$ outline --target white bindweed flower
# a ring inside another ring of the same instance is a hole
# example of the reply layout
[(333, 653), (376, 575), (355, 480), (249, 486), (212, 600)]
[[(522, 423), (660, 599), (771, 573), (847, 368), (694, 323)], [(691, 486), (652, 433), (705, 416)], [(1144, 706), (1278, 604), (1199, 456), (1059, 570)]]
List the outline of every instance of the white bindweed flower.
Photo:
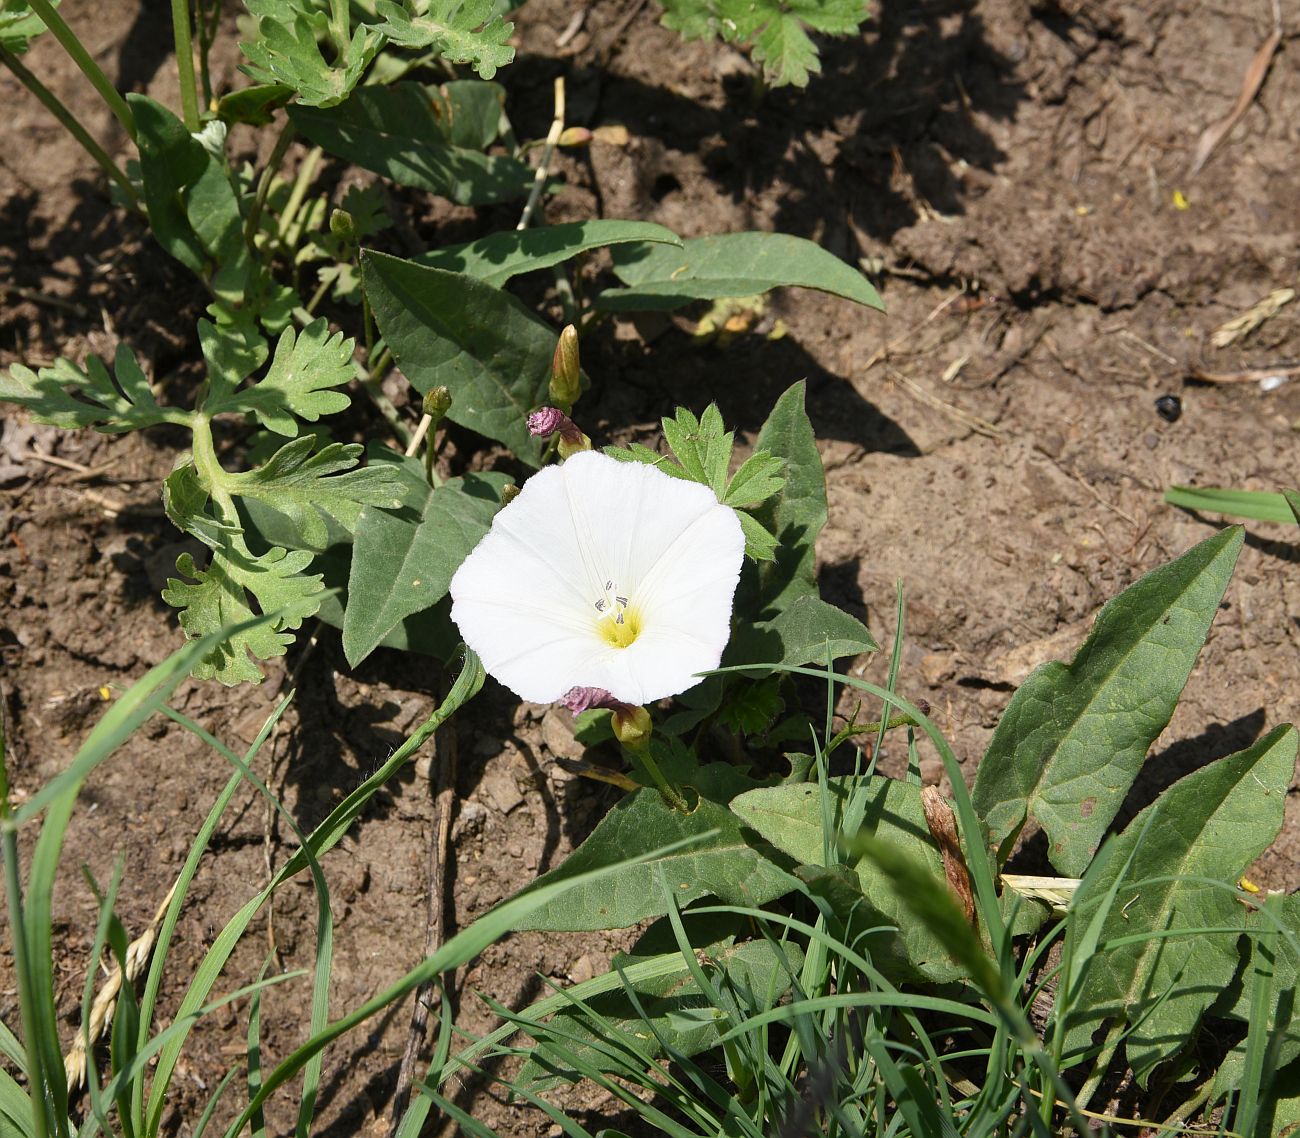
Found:
[(695, 674), (717, 666), (729, 637), (732, 603), (743, 559), (745, 541), (737, 515), (703, 485), (671, 477), (654, 467), (588, 451), (539, 472), (525, 482), (518, 496), (498, 513), (487, 533), (451, 580), (452, 616), (468, 646), (478, 654), (488, 672), (523, 699), (540, 703), (557, 701), (576, 688), (601, 689), (615, 700), (635, 706), (684, 691), (699, 682)]

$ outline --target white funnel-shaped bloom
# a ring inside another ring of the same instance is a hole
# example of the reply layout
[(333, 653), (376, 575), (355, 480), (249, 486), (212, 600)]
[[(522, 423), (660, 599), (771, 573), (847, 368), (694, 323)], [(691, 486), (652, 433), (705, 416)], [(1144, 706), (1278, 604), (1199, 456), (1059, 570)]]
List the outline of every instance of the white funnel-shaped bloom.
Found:
[(489, 673), (526, 701), (556, 702), (573, 688), (598, 688), (627, 704), (641, 705), (695, 686), (697, 673), (717, 666), (729, 637), (732, 604), (746, 545), (739, 520), (708, 488), (636, 462), (622, 462), (595, 451), (579, 453), (528, 478), (518, 496), (498, 513), (489, 530), (451, 579), (452, 618)]

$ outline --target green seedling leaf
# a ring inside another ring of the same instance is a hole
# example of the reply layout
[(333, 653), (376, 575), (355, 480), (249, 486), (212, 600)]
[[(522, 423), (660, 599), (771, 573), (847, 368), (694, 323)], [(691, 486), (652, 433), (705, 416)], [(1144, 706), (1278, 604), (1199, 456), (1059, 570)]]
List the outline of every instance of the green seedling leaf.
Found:
[(238, 45), (248, 61), (241, 69), (260, 83), (286, 85), (296, 92), (299, 103), (307, 106), (328, 107), (342, 102), (355, 87), (383, 41), (369, 28), (362, 26), (356, 28), (333, 65), (326, 62), (317, 40), (329, 38), (329, 20), (325, 13), (309, 10), (286, 0), (246, 0), (245, 6), (258, 19), (258, 39)]
[(325, 518), (332, 518), (348, 531), (355, 531), (363, 507), (400, 508), (407, 493), (394, 468), (381, 463), (357, 469), (362, 445), (329, 443), (313, 454), (317, 441), (313, 435), (304, 435), (284, 445), (266, 462), (252, 471), (230, 475), (228, 489), (237, 496), (257, 498), (288, 517), (308, 548), (322, 547), (330, 534)]
[[(553, 1022), (561, 1027), (559, 1035), (543, 1036), (518, 1075), (518, 1084), (536, 1091), (570, 1080), (575, 1062), (589, 1064), (606, 1073), (616, 1070), (597, 1043), (610, 1040), (611, 1032), (632, 1042), (650, 1056), (658, 1057), (669, 1047), (675, 1056), (692, 1057), (715, 1046), (726, 1022), (701, 992), (692, 971), (677, 953), (649, 956), (636, 952), (616, 956), (614, 964), (626, 976), (655, 970), (640, 981), (629, 981), (636, 1005), (622, 986), (585, 1001), (586, 1007), (606, 1021), (596, 1029), (587, 1010), (574, 1006), (556, 1015)], [(797, 945), (755, 940), (736, 942), (730, 937), (718, 943), (692, 942), (711, 980), (719, 989), (733, 993), (742, 1007), (766, 1009), (784, 997), (803, 963), (804, 954)]]
[(1166, 489), (1165, 500), (1169, 504), (1191, 510), (1205, 511), (1262, 521), (1290, 524), (1296, 520), (1284, 494), (1259, 491), (1174, 486)]
[[(868, 940), (871, 960), (891, 976), (921, 976), (945, 982), (961, 975), (941, 941), (913, 917), (893, 886), (872, 867), (856, 865), (861, 852), (843, 854), (852, 864), (826, 864), (827, 820), (820, 786), (807, 783), (788, 783), (747, 792), (732, 800), (731, 809), (744, 824), (804, 867), (799, 873), (812, 890), (830, 903), (847, 929), (883, 929)], [(929, 833), (920, 799), (921, 786), (879, 776), (828, 779), (824, 791), (831, 796), (830, 823), (837, 828), (855, 796), (866, 806), (859, 835), (844, 835), (850, 842), (863, 835), (915, 857), (938, 884), (945, 881), (941, 856)], [(812, 871), (821, 866), (827, 873)]]
[(330, 109), (299, 106), (289, 108), (289, 118), (305, 137), (329, 152), (397, 182), (444, 196), (461, 205), (481, 205), (515, 200), (527, 193), (535, 176), (529, 166), (510, 157), (484, 154), (482, 150), (452, 143), (456, 133), (449, 120), (449, 101), (436, 89), (409, 81), (385, 87), (371, 86), (359, 89), (344, 104)]
[(591, 249), (630, 242), (650, 242), (681, 246), (681, 239), (664, 227), (648, 222), (609, 220), (594, 220), (553, 225), (519, 231), (501, 231), (467, 244), (435, 250), (417, 257), (416, 264), (467, 274), (497, 287), (502, 287), (516, 275), (552, 267)]
[(1125, 875), (1102, 927), (1100, 949), (1091, 955), (1076, 990), (1067, 994), (1066, 1050), (1087, 1048), (1095, 1031), (1107, 1020), (1118, 1017), (1131, 1026), (1125, 1045), (1128, 1063), (1143, 1086), (1154, 1066), (1183, 1050), (1203, 1015), (1230, 984), (1239, 967), (1238, 941), (1252, 917), (1230, 886), (1278, 835), (1297, 754), (1297, 733), (1291, 726), (1280, 726), (1246, 750), (1215, 762), (1178, 781), (1136, 817), (1117, 840), (1104, 872), (1088, 879), (1071, 908), (1084, 915), (1111, 891), (1117, 874)]
[(512, 296), (465, 275), (425, 267), (368, 250), (362, 254), (363, 284), (378, 326), (407, 379), (422, 393), (444, 384), (454, 399), (447, 418), (508, 446), (518, 458), (534, 467), (540, 464), (541, 446), (528, 432), (525, 417), (545, 400), (556, 333)]
[(214, 320), (198, 319), (197, 327), (201, 351), (208, 369), (207, 390), (201, 404), (205, 410), (220, 406), (241, 382), (264, 364), (269, 354), (269, 344), (259, 329), (255, 318), (248, 309), (232, 309), (220, 304), (213, 304), (208, 309)]
[(785, 461), (780, 457), (760, 451), (750, 456), (731, 478), (721, 498), (723, 503), (738, 509), (754, 508), (783, 489), (785, 482), (783, 475)]
[(869, 15), (869, 6), (861, 0), (722, 0), (665, 0), (663, 22), (689, 40), (713, 36), (742, 45), (753, 44), (753, 58), (763, 65), (764, 80), (774, 87), (786, 85), (806, 86), (811, 73), (820, 73), (820, 61), (806, 28), (829, 35), (852, 35)]
[(404, 6), (391, 0), (376, 0), (375, 9), (384, 22), (372, 26), (394, 43), (408, 48), (431, 49), (453, 63), (468, 63), (484, 79), (491, 79), (498, 69), (513, 61), (515, 52), (508, 42), (514, 26), (502, 20), (496, 0), (430, 0), (419, 15), (411, 15)]
[(131, 351), (122, 343), (116, 350), (113, 376), (97, 357), (88, 357), (84, 369), (61, 357), (53, 365), (34, 372), (20, 365), (12, 365), (7, 374), (0, 373), (0, 400), (15, 403), (28, 409), (34, 421), (68, 429), (91, 426), (104, 433), (118, 433), (138, 429), (166, 421), (172, 416), (158, 405), (147, 379)]
[(271, 364), (265, 376), (251, 387), (218, 396), (214, 390), (204, 405), (206, 413), (249, 412), (267, 429), (291, 438), (299, 433), (295, 417), (314, 422), (322, 416), (343, 410), (351, 403), (348, 394), (333, 389), (349, 382), (355, 373), (352, 363), (353, 340), (344, 338), (341, 332), (330, 333), (327, 320), (319, 318), (296, 334), (292, 328), (286, 329), (279, 338)]
[(1089, 637), (1071, 664), (1051, 663), (1038, 668), (1017, 691), (998, 726), (977, 772), (971, 800), (1005, 859), (1028, 814), (1034, 815), (1048, 835), (1050, 862), (1066, 876), (1081, 876), (1127, 793), (1150, 746), (1167, 725), (1225, 591), (1243, 541), (1243, 531), (1236, 526), (1213, 536), (1171, 563), (1148, 574), (1103, 608)]
[(386, 467), (403, 486), (405, 505), (401, 512), (370, 506), (362, 509), (356, 525), (342, 636), (345, 655), (353, 668), (363, 660), (407, 617), (428, 609), (446, 595), (452, 575), (485, 534), (501, 504), (501, 491), (510, 479), (499, 473), (469, 474), (430, 489), (419, 460), (393, 456), (368, 468)]
[[(639, 851), (695, 836), (697, 843), (659, 859), (628, 865), (604, 879), (598, 889), (580, 886), (533, 913), (522, 927), (557, 930), (583, 930), (623, 928), (650, 917), (663, 916), (667, 903), (657, 883), (660, 866), (680, 907), (702, 896), (713, 895), (728, 903), (758, 906), (779, 897), (795, 886), (790, 876), (747, 840), (737, 817), (718, 802), (703, 796), (690, 814), (670, 807), (657, 790), (643, 789), (622, 800), (607, 814), (590, 837), (561, 866), (539, 878), (530, 889), (563, 881), (597, 867), (623, 862), (627, 850)], [(697, 771), (696, 784), (708, 777), (708, 766)]]
[(776, 537), (769, 531), (751, 514), (742, 511), (738, 513), (746, 543), (746, 554), (755, 561), (770, 562), (775, 560), (778, 543)]
[[(30, 6), (23, 0), (5, 0), (0, 6), (0, 47), (16, 55), (24, 54), (30, 46), (30, 41), (46, 30), (44, 22), (32, 12)], [(53, 6), (57, 7), (59, 0), (52, 0)]]
[(690, 479), (709, 486), (720, 499), (726, 494), (728, 469), (734, 440), (734, 432), (726, 431), (720, 411), (715, 404), (710, 404), (700, 418), (684, 408), (678, 410), (676, 416), (662, 420), (665, 439), (677, 460)]
[(751, 296), (779, 286), (798, 286), (821, 290), (883, 311), (879, 295), (861, 273), (811, 241), (784, 234), (745, 232), (684, 240), (680, 249), (658, 245), (622, 245), (613, 251), (615, 271), (627, 288), (605, 290), (595, 301), (597, 308), (609, 311), (672, 310), (697, 299)]
[(207, 569), (198, 569), (188, 552), (177, 558), (177, 570), (189, 581), (171, 577), (162, 595), (166, 602), (180, 609), (179, 620), (188, 638), (193, 639), (230, 630), (254, 618), (250, 597), (254, 599), (260, 612), (281, 614), (273, 622), (254, 626), (232, 634), (192, 669), (197, 678), (214, 678), (227, 685), (261, 682), (262, 672), (249, 657), (264, 661), (283, 654), (294, 638), (289, 634), (321, 606), (322, 577), (304, 572), (312, 560), (312, 553), (275, 547), (258, 558), (230, 545), (215, 552)]

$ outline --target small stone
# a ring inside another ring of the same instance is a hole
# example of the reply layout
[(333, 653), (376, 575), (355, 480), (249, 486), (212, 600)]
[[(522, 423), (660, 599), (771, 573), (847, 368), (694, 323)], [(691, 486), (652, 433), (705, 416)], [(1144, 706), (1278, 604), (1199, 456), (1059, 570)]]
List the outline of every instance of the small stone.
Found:
[(581, 759), (585, 751), (583, 745), (574, 738), (571, 718), (553, 707), (547, 711), (542, 721), (542, 741), (550, 753), (556, 757), (574, 760)]
[(577, 959), (569, 970), (568, 975), (571, 982), (575, 984), (582, 983), (593, 978), (596, 974), (595, 964), (590, 954), (584, 954)]
[(931, 687), (937, 687), (946, 679), (951, 678), (953, 671), (953, 660), (951, 655), (946, 653), (928, 653), (920, 660), (920, 671), (927, 684)]
[(507, 814), (525, 801), (512, 776), (505, 772), (489, 770), (480, 779), (480, 790), (500, 813)]
[(938, 758), (927, 758), (920, 761), (919, 770), (922, 784), (928, 786), (938, 786), (944, 777), (945, 769), (943, 761)]
[(463, 836), (470, 835), (480, 832), (488, 815), (487, 809), (480, 803), (472, 799), (467, 799), (461, 805), (452, 833), (453, 840), (458, 840)]

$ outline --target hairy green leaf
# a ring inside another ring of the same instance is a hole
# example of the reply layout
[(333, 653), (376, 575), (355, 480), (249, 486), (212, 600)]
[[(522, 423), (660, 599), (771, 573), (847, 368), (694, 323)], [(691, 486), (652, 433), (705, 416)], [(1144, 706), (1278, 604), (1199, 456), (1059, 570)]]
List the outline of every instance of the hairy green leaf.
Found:
[(162, 491), (165, 512), (170, 520), (183, 532), (198, 539), (213, 550), (225, 549), (240, 532), (240, 528), (216, 518), (208, 508), (210, 498), (189, 455), (184, 453), (164, 481)]
[(333, 106), (344, 100), (357, 84), (383, 41), (364, 25), (356, 27), (333, 64), (327, 63), (317, 41), (329, 38), (330, 29), (328, 17), (322, 12), (311, 10), (289, 0), (245, 0), (245, 6), (258, 20), (258, 39), (238, 45), (248, 61), (242, 69), (261, 84), (284, 84), (294, 90), (301, 105), (323, 107)]
[(372, 26), (395, 43), (408, 48), (432, 49), (453, 63), (468, 63), (484, 79), (491, 79), (499, 68), (506, 66), (514, 59), (515, 52), (508, 42), (514, 26), (501, 18), (495, 0), (429, 0), (419, 15), (413, 15), (401, 4), (386, 0), (376, 0), (375, 9), (384, 22)]
[(507, 445), (520, 460), (537, 467), (541, 456), (540, 444), (527, 431), (526, 416), (545, 400), (556, 333), (514, 297), (468, 276), (422, 266), (368, 250), (362, 254), (363, 283), (378, 326), (407, 379), (422, 392), (444, 384), (453, 396), (449, 419)]
[(349, 382), (355, 373), (352, 362), (353, 340), (344, 338), (341, 332), (330, 333), (327, 320), (319, 318), (296, 334), (290, 327), (281, 334), (267, 374), (249, 388), (231, 391), (222, 398), (209, 396), (204, 408), (210, 415), (225, 412), (252, 412), (266, 429), (291, 438), (299, 433), (295, 417), (313, 422), (322, 416), (343, 410), (351, 403), (348, 394), (333, 389)]
[(309, 551), (287, 551), (277, 546), (258, 558), (231, 546), (215, 552), (207, 569), (198, 569), (189, 553), (181, 554), (176, 565), (183, 578), (170, 578), (162, 596), (166, 602), (180, 609), (179, 620), (188, 638), (193, 639), (233, 628), (255, 617), (250, 598), (254, 600), (260, 612), (280, 614), (272, 624), (262, 624), (229, 637), (195, 668), (193, 674), (200, 678), (214, 678), (227, 685), (243, 682), (260, 683), (262, 672), (249, 656), (261, 661), (282, 655), (294, 638), (289, 634), (320, 607), (323, 587), (320, 576), (304, 573), (313, 558)]
[(356, 530), (363, 506), (399, 509), (407, 491), (392, 467), (383, 463), (357, 468), (362, 445), (329, 443), (313, 454), (317, 439), (308, 433), (284, 445), (266, 462), (252, 471), (229, 475), (229, 490), (238, 496), (260, 498), (266, 505), (288, 516), (307, 546), (323, 546), (329, 534), (325, 518), (330, 516), (347, 530)]
[(596, 307), (610, 311), (671, 310), (695, 300), (749, 296), (782, 286), (800, 286), (824, 291), (878, 309), (884, 309), (877, 292), (860, 272), (811, 241), (781, 233), (743, 232), (685, 240), (680, 249), (663, 245), (625, 245), (613, 249), (614, 269), (627, 288), (605, 290), (596, 299)]
[(415, 261), (421, 265), (464, 273), (500, 288), (518, 274), (551, 267), (591, 249), (630, 242), (651, 242), (681, 246), (681, 240), (669, 230), (653, 223), (615, 220), (593, 220), (553, 225), (519, 231), (500, 231), (466, 244), (438, 249), (418, 256)]
[(480, 205), (514, 200), (527, 193), (535, 176), (529, 166), (509, 156), (487, 154), (453, 140), (461, 136), (451, 120), (456, 106), (436, 88), (403, 81), (386, 87), (369, 86), (359, 89), (343, 104), (330, 108), (291, 106), (289, 117), (306, 138), (330, 152), (402, 184), (445, 196), (460, 205)]
[(726, 665), (751, 664), (824, 664), (828, 661), (875, 651), (879, 648), (870, 633), (856, 618), (816, 596), (805, 595), (793, 598), (772, 620), (741, 624), (726, 652)]
[(782, 475), (786, 462), (780, 457), (763, 452), (751, 455), (730, 479), (721, 498), (724, 503), (739, 509), (754, 507), (781, 491), (785, 484), (785, 479)]
[(120, 343), (115, 354), (113, 377), (98, 357), (87, 357), (84, 369), (61, 357), (53, 365), (34, 372), (20, 365), (12, 365), (7, 374), (0, 372), (0, 400), (26, 407), (35, 421), (67, 429), (91, 426), (104, 433), (119, 433), (142, 428), (169, 420), (169, 413), (158, 405), (146, 377), (131, 351)]
[(1148, 749), (1168, 723), (1227, 586), (1244, 538), (1241, 528), (1233, 527), (1213, 536), (1173, 562), (1146, 575), (1103, 608), (1087, 640), (1071, 664), (1049, 663), (1033, 672), (1011, 700), (979, 766), (972, 792), (972, 801), (1005, 859), (1029, 812), (1038, 819), (1049, 839), (1048, 856), (1059, 872), (1076, 877), (1086, 868), (1133, 782)]
[(1127, 1061), (1143, 1086), (1153, 1067), (1183, 1050), (1204, 1013), (1230, 983), (1239, 966), (1238, 939), (1247, 926), (1249, 911), (1236, 897), (1231, 885), (1278, 835), (1297, 754), (1297, 732), (1282, 725), (1250, 747), (1184, 777), (1138, 815), (1119, 837), (1101, 873), (1089, 878), (1071, 906), (1082, 915), (1110, 894), (1117, 875), (1123, 874), (1115, 900), (1103, 922), (1101, 950), (1089, 955), (1076, 990), (1068, 992), (1067, 1050), (1088, 1047), (1097, 1027), (1117, 1016), (1132, 1026), (1125, 1043)]
[(359, 664), (407, 617), (430, 608), (446, 594), (453, 574), (488, 529), (501, 504), (501, 491), (511, 479), (500, 473), (467, 474), (430, 489), (419, 460), (394, 455), (388, 461), (373, 463), (369, 469), (386, 468), (403, 487), (405, 503), (400, 512), (372, 507), (364, 508), (357, 519), (343, 626), (343, 647), (350, 666)]

